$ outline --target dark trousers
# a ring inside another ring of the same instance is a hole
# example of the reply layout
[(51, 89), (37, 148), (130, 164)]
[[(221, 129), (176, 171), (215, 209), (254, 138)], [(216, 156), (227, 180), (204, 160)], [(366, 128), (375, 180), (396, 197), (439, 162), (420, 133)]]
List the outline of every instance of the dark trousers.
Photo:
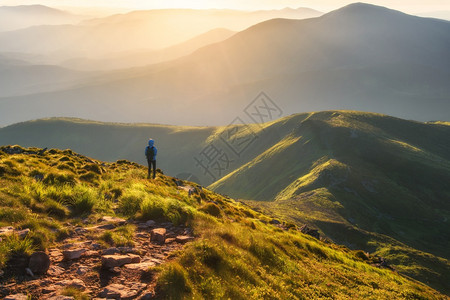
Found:
[(156, 160), (147, 160), (148, 164), (148, 174), (147, 178), (150, 178), (151, 174), (151, 169), (153, 165), (153, 179), (155, 179), (156, 175)]

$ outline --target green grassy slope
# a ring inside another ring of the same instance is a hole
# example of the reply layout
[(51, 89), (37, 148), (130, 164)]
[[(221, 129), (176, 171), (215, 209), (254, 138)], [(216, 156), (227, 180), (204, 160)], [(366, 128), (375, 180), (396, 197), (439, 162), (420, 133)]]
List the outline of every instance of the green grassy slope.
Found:
[(35, 154), (40, 150), (33, 148), (18, 154), (10, 155), (0, 151), (0, 209), (2, 216), (0, 225), (12, 225), (18, 228), (28, 228), (32, 230), (24, 240), (14, 236), (0, 241), (0, 267), (6, 267), (11, 255), (27, 255), (35, 249), (46, 249), (68, 234), (64, 226), (67, 222), (80, 225), (83, 219), (86, 227), (102, 215), (116, 215), (136, 220), (152, 219), (169, 221), (175, 224), (184, 224), (193, 228), (196, 240), (188, 244), (169, 262), (151, 270), (156, 276), (156, 297), (163, 299), (255, 299), (266, 298), (289, 299), (333, 298), (338, 299), (365, 299), (369, 298), (386, 299), (446, 299), (443, 295), (422, 284), (402, 276), (392, 271), (371, 266), (370, 259), (358, 251), (353, 251), (341, 246), (325, 243), (300, 233), (293, 227), (286, 229), (270, 224), (271, 217), (252, 210), (240, 203), (204, 189), (202, 193), (192, 196), (177, 188), (172, 178), (159, 174), (155, 181), (145, 180), (146, 171), (144, 167), (130, 162), (103, 163), (78, 155), (71, 151), (50, 150), (43, 154)]
[[(154, 137), (160, 150), (158, 163), (165, 173), (173, 176), (183, 172), (194, 174), (204, 186), (212, 180), (195, 165), (194, 159), (211, 142), (229, 155), (233, 160), (220, 179), (210, 185), (212, 190), (241, 199), (256, 200), (249, 203), (267, 213), (285, 218), (298, 225), (305, 223), (313, 225), (332, 240), (350, 247), (378, 253), (388, 258), (397, 270), (449, 293), (450, 269), (448, 250), (450, 246), (450, 201), (450, 126), (445, 122), (420, 123), (377, 114), (346, 111), (327, 111), (315, 113), (293, 115), (267, 124), (235, 127), (192, 128), (152, 125), (105, 124), (79, 120), (53, 119), (21, 123), (0, 129), (0, 144), (18, 144), (29, 146), (71, 148), (94, 157), (111, 161), (122, 158), (144, 163), (142, 151), (147, 137)], [(240, 155), (233, 155), (220, 138), (230, 131), (242, 139), (257, 137)]]
[[(345, 244), (383, 253), (402, 271), (421, 280), (428, 281), (449, 292), (450, 269), (448, 252), (450, 237), (450, 228), (448, 224), (450, 210), (450, 127), (442, 123), (432, 123), (426, 124), (402, 120), (380, 115), (351, 112), (324, 112), (312, 114), (298, 123), (288, 137), (296, 143), (281, 142), (284, 146), (269, 150), (210, 186), (216, 191), (228, 193), (234, 197), (247, 199), (276, 200), (270, 203), (250, 202), (267, 212), (290, 218), (293, 222), (313, 224), (334, 240)], [(432, 255), (445, 258), (438, 259)]]
[[(328, 209), (337, 214), (331, 218), (334, 221), (346, 221), (363, 229), (385, 234), (425, 250), (445, 255), (449, 245), (449, 226), (446, 226), (450, 210), (450, 144), (450, 126), (411, 122), (379, 115), (348, 112), (324, 112), (311, 115), (302, 121), (277, 145), (263, 152), (257, 157), (220, 180), (211, 185), (214, 190), (227, 193), (236, 198), (279, 201), (296, 199), (313, 218), (320, 221), (329, 221), (331, 216), (322, 217), (313, 215), (316, 210), (320, 215)], [(315, 200), (322, 197), (322, 202)]]

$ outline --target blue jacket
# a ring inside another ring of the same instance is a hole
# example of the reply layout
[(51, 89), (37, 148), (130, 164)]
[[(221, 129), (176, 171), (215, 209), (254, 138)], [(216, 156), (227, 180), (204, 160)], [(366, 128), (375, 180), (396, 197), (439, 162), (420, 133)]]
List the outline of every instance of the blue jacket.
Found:
[(157, 149), (154, 145), (154, 141), (153, 139), (149, 139), (148, 144), (148, 145), (145, 150), (145, 154), (147, 157), (147, 151), (151, 148), (153, 147), (154, 153), (153, 159), (151, 160), (156, 160), (157, 150)]

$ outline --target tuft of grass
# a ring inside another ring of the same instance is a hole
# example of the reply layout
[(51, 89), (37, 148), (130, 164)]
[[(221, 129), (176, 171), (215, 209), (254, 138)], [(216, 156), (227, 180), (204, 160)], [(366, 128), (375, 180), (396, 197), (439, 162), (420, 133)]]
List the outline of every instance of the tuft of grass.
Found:
[(141, 204), (140, 211), (140, 218), (145, 219), (162, 220), (166, 220), (171, 222), (176, 225), (183, 224), (187, 224), (193, 217), (193, 211), (188, 206), (184, 204), (180, 201), (170, 197), (162, 197), (154, 194), (150, 194), (145, 196)]
[(133, 217), (135, 216), (138, 211), (140, 211), (140, 210), (142, 203), (146, 196), (146, 193), (142, 191), (136, 190), (131, 190), (129, 189), (123, 194), (119, 200), (119, 208), (120, 212), (126, 216)]
[(97, 173), (90, 171), (86, 173), (79, 176), (80, 180), (91, 183), (97, 183), (99, 181), (100, 177)]
[(175, 262), (171, 262), (164, 266), (163, 270), (160, 274), (157, 280), (157, 284), (156, 288), (160, 294), (164, 295), (164, 298), (174, 300), (180, 299), (184, 299), (185, 297), (191, 290), (190, 286), (186, 272), (182, 266)]
[(18, 169), (18, 165), (15, 161), (11, 160), (3, 160), (0, 164), (0, 175), (3, 176), (9, 175), (10, 176), (16, 177), (21, 175), (21, 171)]
[(45, 250), (51, 243), (55, 241), (58, 235), (60, 234), (59, 231), (62, 230), (63, 232), (67, 230), (57, 221), (50, 218), (46, 218), (40, 217), (34, 214), (29, 217), (25, 221), (18, 224), (18, 228), (27, 228), (31, 230), (27, 237), (32, 241), (34, 248), (41, 250)]
[(28, 217), (29, 213), (26, 211), (22, 209), (12, 208), (6, 207), (2, 207), (0, 210), (0, 223), (15, 223), (23, 221)]
[(200, 208), (199, 209), (199, 210), (215, 217), (219, 217), (221, 214), (221, 210), (219, 206), (214, 203), (208, 203), (206, 204)]
[(44, 179), (45, 177), (45, 176), (44, 172), (35, 169), (33, 170), (29, 173), (29, 176), (35, 178), (40, 179)]
[(73, 297), (74, 300), (87, 300), (91, 299), (88, 295), (84, 293), (80, 290), (73, 287), (67, 287), (62, 290), (61, 295), (72, 297)]
[(101, 168), (98, 164), (90, 163), (82, 167), (83, 171), (84, 170), (90, 171), (99, 175), (101, 175), (103, 172)]
[(74, 215), (83, 215), (88, 214), (92, 212), (97, 201), (97, 195), (95, 191), (91, 188), (85, 185), (78, 185), (74, 188), (73, 193), (72, 207)]
[(100, 238), (103, 241), (107, 243), (112, 246), (131, 246), (135, 245), (133, 239), (136, 228), (134, 225), (126, 224), (128, 225), (121, 226), (112, 231), (107, 231), (102, 234)]
[(308, 243), (307, 242), (306, 247), (312, 254), (316, 255), (320, 258), (328, 258), (328, 254), (325, 248), (322, 246), (318, 244), (314, 243)]
[(118, 199), (121, 195), (122, 197), (123, 192), (122, 189), (118, 188), (114, 188), (110, 191), (112, 194), (114, 199)]
[(279, 257), (274, 246), (266, 242), (259, 239), (253, 238), (250, 243), (249, 250), (256, 257), (260, 260), (263, 265), (271, 266), (276, 267), (282, 267), (282, 262)]
[(70, 213), (68, 207), (61, 203), (51, 199), (49, 199), (44, 202), (45, 207), (45, 211), (48, 215), (53, 216), (61, 220), (62, 220), (68, 217)]
[(354, 252), (355, 257), (356, 257), (362, 260), (366, 260), (365, 261), (369, 259), (369, 258), (365, 252), (361, 250), (358, 250)]
[(67, 184), (72, 186), (76, 184), (75, 176), (73, 174), (63, 173), (56, 173), (52, 172), (48, 174), (47, 174), (43, 180), (43, 183), (47, 185), (63, 185)]
[(145, 197), (145, 198), (142, 202), (140, 207), (141, 217), (144, 219), (153, 219), (151, 220), (163, 219), (165, 215), (165, 200), (161, 198), (153, 196), (154, 197)]
[(7, 262), (13, 255), (20, 256), (29, 256), (34, 252), (35, 248), (31, 239), (27, 237), (23, 238), (23, 239), (18, 236), (14, 234), (4, 238), (0, 243), (0, 268), (4, 268)]

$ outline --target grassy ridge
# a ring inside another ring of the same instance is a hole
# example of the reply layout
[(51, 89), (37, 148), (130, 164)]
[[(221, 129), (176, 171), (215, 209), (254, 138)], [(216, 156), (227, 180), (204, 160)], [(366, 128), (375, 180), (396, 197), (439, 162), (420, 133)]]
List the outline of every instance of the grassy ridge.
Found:
[(328, 218), (318, 217), (326, 211), (334, 216), (329, 221), (345, 221), (363, 229), (386, 234), (408, 243), (415, 247), (444, 256), (447, 252), (450, 233), (446, 224), (450, 214), (450, 205), (447, 200), (450, 196), (450, 127), (411, 122), (379, 115), (350, 112), (325, 112), (310, 115), (306, 120), (301, 116), (294, 116), (298, 125), (292, 129), (290, 140), (295, 139), (295, 143), (286, 144), (275, 151), (268, 149), (257, 157), (210, 186), (214, 190), (225, 193), (237, 198), (264, 200), (284, 200), (297, 199), (298, 206), (311, 216), (319, 221), (327, 221)]
[[(76, 154), (69, 150), (51, 150), (42, 155), (34, 154), (39, 149), (25, 149), (25, 153), (12, 155), (0, 153), (0, 197), (1, 225), (12, 225), (18, 229), (29, 228), (30, 232), (25, 239), (14, 235), (0, 242), (1, 267), (7, 266), (10, 255), (26, 255), (36, 249), (45, 249), (66, 234), (63, 224), (67, 222), (81, 225), (81, 219), (93, 223), (101, 214), (117, 215), (135, 219), (158, 219), (191, 226), (198, 240), (189, 244), (169, 263), (153, 270), (158, 276), (156, 291), (159, 298), (175, 299), (188, 298), (203, 299), (222, 298), (242, 299), (257, 298), (286, 298), (304, 299), (333, 297), (337, 299), (360, 298), (383, 298), (440, 299), (444, 296), (424, 285), (406, 278), (392, 271), (371, 266), (370, 259), (359, 251), (352, 251), (347, 248), (322, 242), (298, 232), (293, 224), (284, 229), (270, 224), (270, 217), (252, 210), (240, 203), (205, 189), (193, 196), (178, 188), (172, 179), (159, 173), (155, 181), (145, 180), (146, 168), (130, 162), (103, 163)], [(119, 235), (126, 236), (130, 229), (120, 229)], [(106, 241), (114, 236), (100, 237)]]
[(68, 149), (105, 161), (113, 161), (124, 159), (144, 164), (145, 160), (144, 149), (150, 136), (154, 139), (159, 150), (158, 155), (158, 166), (165, 170), (165, 172), (174, 176), (179, 173), (188, 171), (195, 168), (193, 156), (201, 151), (204, 142), (214, 131), (215, 127), (189, 127), (146, 124), (128, 124), (106, 123), (69, 118), (51, 118), (15, 124), (4, 128), (0, 128), (0, 145), (16, 144), (29, 147)]
[(380, 115), (354, 112), (324, 112), (309, 115), (306, 119), (302, 116), (294, 116), (290, 119), (298, 118), (297, 127), (292, 128), (291, 139), (295, 138), (297, 142), (278, 148), (277, 153), (267, 150), (251, 161), (210, 186), (214, 190), (226, 193), (238, 198), (277, 201), (268, 203), (250, 202), (252, 206), (261, 208), (268, 213), (289, 219), (297, 224), (306, 223), (313, 224), (329, 237), (340, 243), (382, 253), (401, 271), (445, 291), (450, 292), (449, 280), (450, 268), (448, 252), (450, 237), (448, 222), (450, 215), (450, 139), (450, 127), (442, 123), (423, 123), (407, 121)]

